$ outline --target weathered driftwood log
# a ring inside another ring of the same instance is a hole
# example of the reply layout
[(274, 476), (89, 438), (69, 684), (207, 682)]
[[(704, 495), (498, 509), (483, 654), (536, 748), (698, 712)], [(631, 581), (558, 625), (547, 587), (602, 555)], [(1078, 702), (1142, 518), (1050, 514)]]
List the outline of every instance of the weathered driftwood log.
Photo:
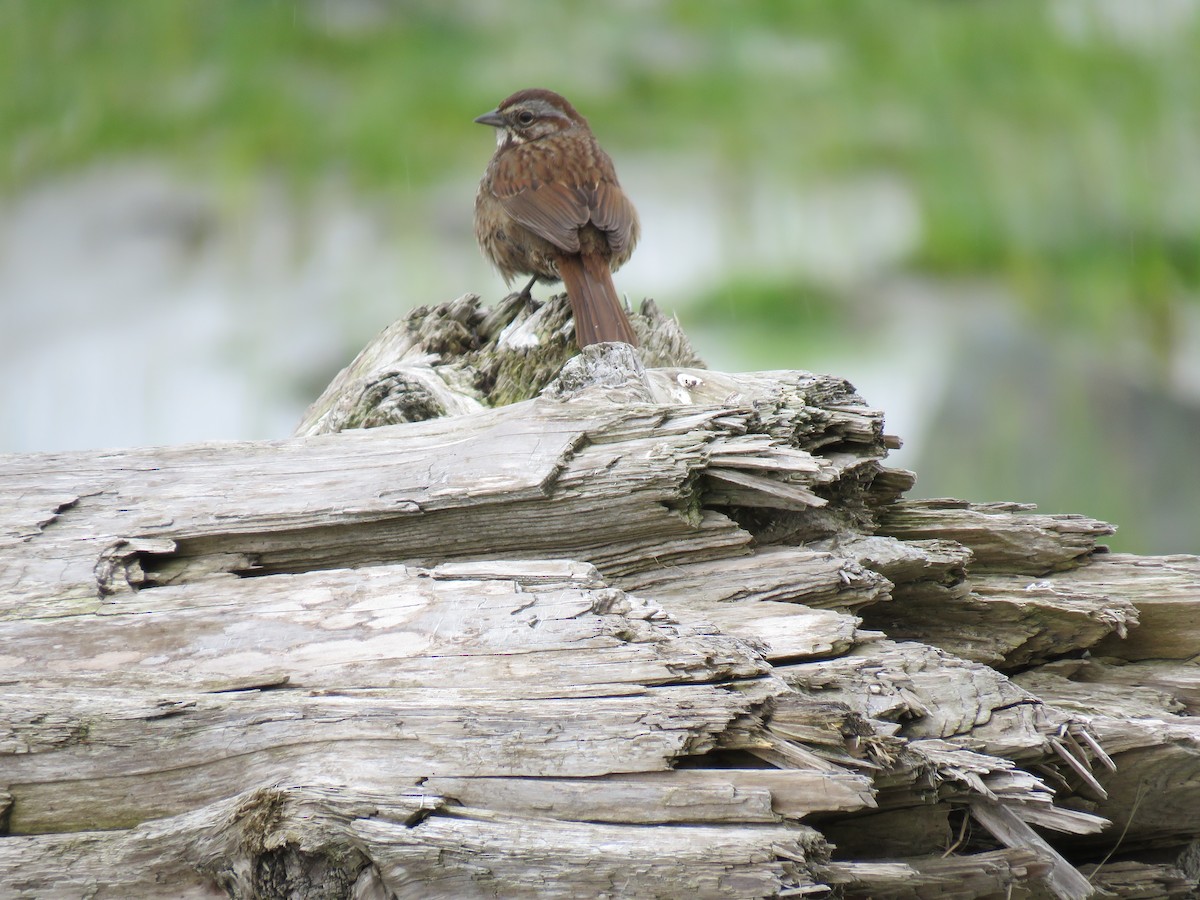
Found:
[(471, 296), (414, 314), (386, 330), (329, 386), (289, 441), (0, 458), (0, 894), (15, 896), (698, 896), (840, 895), (850, 897), (1187, 896), (1200, 874), (1200, 679), (1193, 661), (1200, 638), (1200, 559), (1108, 555), (1098, 543), (1112, 528), (1084, 517), (1038, 515), (1029, 506), (900, 500), (913, 475), (887, 467), (883, 419), (842, 380), (795, 371), (728, 375), (703, 370), (676, 324), (647, 304), (634, 320), (644, 347), (595, 346), (576, 357), (562, 298), (534, 309), (511, 297), (490, 311)]

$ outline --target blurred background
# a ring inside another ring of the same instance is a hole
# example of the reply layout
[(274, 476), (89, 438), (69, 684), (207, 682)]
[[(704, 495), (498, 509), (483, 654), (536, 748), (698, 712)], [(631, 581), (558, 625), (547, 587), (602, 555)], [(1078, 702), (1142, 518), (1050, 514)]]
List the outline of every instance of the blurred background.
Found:
[(1200, 552), (1200, 0), (1090, 0), (757, 2), (464, 0), (0, 0), (0, 453), (286, 437), (306, 405), (370, 337), (409, 309), (475, 291), (494, 301), (506, 292), (475, 247), (471, 221), (475, 185), (493, 149), (493, 132), (470, 121), (519, 87), (546, 86), (564, 92), (590, 120), (642, 215), (644, 242), (615, 281), (635, 303), (647, 295), (678, 316), (708, 363), (718, 369), (802, 368), (846, 376), (906, 442), (894, 461), (919, 473), (914, 495), (1036, 502), (1046, 512), (1081, 512), (1121, 525), (1112, 546), (1138, 552)]

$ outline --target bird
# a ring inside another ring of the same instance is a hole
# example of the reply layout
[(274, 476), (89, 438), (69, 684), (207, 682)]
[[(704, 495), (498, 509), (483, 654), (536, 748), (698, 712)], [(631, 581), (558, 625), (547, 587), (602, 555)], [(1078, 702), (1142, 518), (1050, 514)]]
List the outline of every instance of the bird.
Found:
[(587, 121), (564, 96), (546, 89), (532, 88), (513, 93), (492, 110), (475, 118), (473, 122), (497, 128), (497, 146), (482, 178), (476, 198), (474, 216), (475, 235), (482, 251), (509, 284), (517, 276), (532, 276), (521, 294), (528, 298), (534, 283), (563, 281), (572, 306), (578, 347), (612, 340), (637, 346), (636, 336), (610, 275), (628, 260), (641, 234), (635, 207), (620, 186), (612, 160), (600, 146)]

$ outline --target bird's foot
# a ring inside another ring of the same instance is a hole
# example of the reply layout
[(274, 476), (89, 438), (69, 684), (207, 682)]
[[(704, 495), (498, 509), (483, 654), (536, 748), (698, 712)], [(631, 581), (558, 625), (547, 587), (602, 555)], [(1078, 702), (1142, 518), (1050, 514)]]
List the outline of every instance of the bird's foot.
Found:
[(531, 311), (536, 311), (542, 304), (533, 297), (531, 291), (537, 280), (536, 275), (527, 283), (517, 296), (525, 301)]

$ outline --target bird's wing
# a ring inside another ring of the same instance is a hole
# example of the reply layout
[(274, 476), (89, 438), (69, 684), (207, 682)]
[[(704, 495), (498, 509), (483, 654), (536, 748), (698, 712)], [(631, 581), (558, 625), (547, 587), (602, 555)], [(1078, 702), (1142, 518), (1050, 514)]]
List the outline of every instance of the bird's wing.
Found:
[(580, 252), (579, 229), (592, 219), (592, 211), (589, 207), (588, 198), (584, 190), (559, 183), (550, 182), (524, 188), (506, 196), (497, 197), (507, 213), (517, 222), (568, 253)]
[(639, 224), (635, 208), (622, 189), (614, 182), (602, 181), (589, 191), (588, 204), (591, 221), (606, 235), (613, 257), (622, 260), (628, 257), (638, 239)]
[(631, 252), (638, 236), (638, 221), (634, 207), (620, 187), (612, 182), (602, 181), (593, 186), (570, 186), (555, 182), (539, 184), (498, 198), (509, 215), (518, 222), (565, 251), (573, 253), (580, 251), (579, 229), (590, 222), (606, 235), (613, 256), (624, 259)]

